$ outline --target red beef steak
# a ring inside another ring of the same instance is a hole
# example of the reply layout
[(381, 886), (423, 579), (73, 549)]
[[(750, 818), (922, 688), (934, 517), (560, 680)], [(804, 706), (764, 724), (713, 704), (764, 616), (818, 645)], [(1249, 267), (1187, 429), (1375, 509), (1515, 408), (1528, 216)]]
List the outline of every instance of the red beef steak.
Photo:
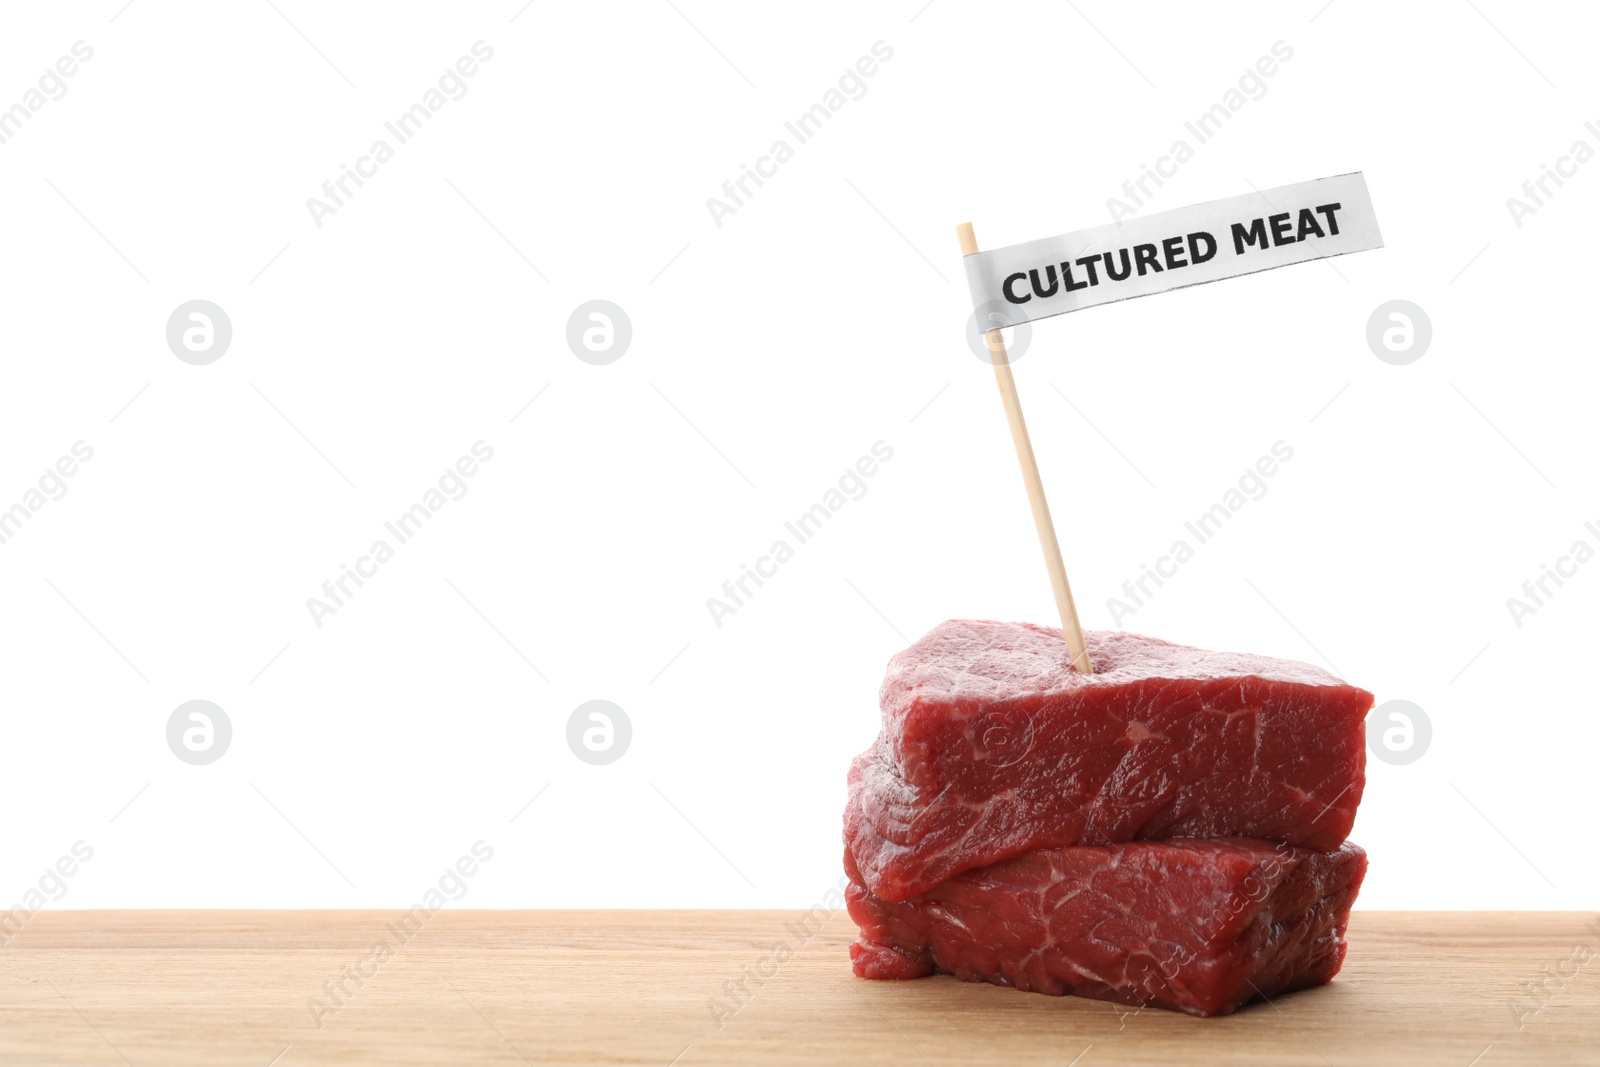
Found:
[(957, 620), (943, 623), (891, 660), (880, 694), (883, 728), (875, 744), (851, 765), (844, 839), (866, 887), (885, 901), (907, 900), (964, 871), (1041, 848), (1189, 837), (1257, 837), (1323, 851), (1335, 848), (1348, 836), (1364, 784), (1364, 720), (1374, 697), (1309, 664), (1254, 655), (1203, 651), (1129, 633), (1090, 631), (1085, 634), (1095, 674), (1071, 671), (1060, 631), (1028, 624)]
[(1053, 995), (1068, 994), (1183, 1011), (1200, 1017), (1228, 1013), (1254, 998), (1327, 983), (1338, 971), (1345, 955), (1348, 914), (1366, 869), (1366, 853), (1349, 843), (1332, 852), (1298, 849), (1252, 839), (1234, 838), (1040, 849), (1000, 863), (967, 871), (910, 900), (891, 904), (854, 881), (847, 892), (848, 907), (861, 932), (850, 950), (855, 974), (874, 979), (913, 979), (937, 972)]

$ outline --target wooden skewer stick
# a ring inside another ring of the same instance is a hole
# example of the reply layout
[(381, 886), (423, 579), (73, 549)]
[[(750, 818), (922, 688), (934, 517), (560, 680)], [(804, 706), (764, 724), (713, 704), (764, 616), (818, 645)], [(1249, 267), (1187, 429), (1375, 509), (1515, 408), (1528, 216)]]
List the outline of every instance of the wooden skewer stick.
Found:
[[(984, 334), (986, 345), (996, 376), (1025, 483), (1032, 511), (1063, 626), (1063, 633), (1073, 668), (1085, 674), (1093, 673), (1049, 509), (1010, 366), (1001, 330), (997, 328)], [(963, 255), (973, 255), (979, 250), (971, 223), (963, 223), (956, 228)]]

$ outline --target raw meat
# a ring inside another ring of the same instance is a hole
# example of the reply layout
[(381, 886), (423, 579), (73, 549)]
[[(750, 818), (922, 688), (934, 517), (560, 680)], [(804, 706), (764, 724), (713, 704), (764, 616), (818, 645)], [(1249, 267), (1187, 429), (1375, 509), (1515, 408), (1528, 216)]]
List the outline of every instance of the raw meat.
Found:
[(867, 888), (886, 901), (906, 900), (962, 872), (1040, 848), (1172, 838), (1257, 837), (1313, 849), (1334, 849), (1348, 836), (1364, 784), (1364, 720), (1374, 697), (1309, 664), (1254, 655), (1202, 651), (1128, 633), (1089, 631), (1085, 637), (1096, 673), (1085, 676), (1068, 668), (1061, 631), (1027, 624), (957, 620), (943, 623), (891, 660), (880, 695), (884, 727), (875, 744), (851, 765), (844, 839)]
[(854, 880), (847, 892), (848, 909), (862, 931), (850, 950), (855, 974), (874, 979), (918, 978), (937, 972), (1053, 995), (1070, 994), (1207, 1015), (1226, 1014), (1254, 998), (1326, 983), (1337, 973), (1345, 955), (1347, 916), (1366, 869), (1366, 854), (1351, 843), (1325, 853), (1239, 838), (1045, 849), (957, 875), (911, 901), (887, 903)]

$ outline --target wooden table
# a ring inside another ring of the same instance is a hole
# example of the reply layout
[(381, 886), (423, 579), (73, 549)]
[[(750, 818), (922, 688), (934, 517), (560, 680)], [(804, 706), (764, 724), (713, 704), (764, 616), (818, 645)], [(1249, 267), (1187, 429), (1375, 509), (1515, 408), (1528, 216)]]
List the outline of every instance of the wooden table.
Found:
[[(1356, 913), (1346, 969), (1333, 984), (1209, 1020), (1072, 998), (1052, 998), (939, 977), (898, 984), (854, 979), (845, 954), (854, 929), (843, 911), (802, 926), (797, 914), (773, 912), (445, 912), (426, 920), (403, 944), (389, 927), (398, 916), (376, 912), (42, 912), (0, 949), (0, 1063), (93, 1065), (532, 1064), (956, 1064), (1302, 1064), (1600, 1064), (1600, 915), (1578, 913)], [(740, 997), (733, 984), (757, 966), (772, 975)], [(778, 941), (795, 951), (784, 963), (770, 958)], [(1520, 1029), (1509, 1005), (1516, 1000), (1527, 1012)], [(1544, 978), (1544, 993), (1530, 994), (1526, 984)], [(392, 955), (372, 951), (380, 939), (394, 948)]]

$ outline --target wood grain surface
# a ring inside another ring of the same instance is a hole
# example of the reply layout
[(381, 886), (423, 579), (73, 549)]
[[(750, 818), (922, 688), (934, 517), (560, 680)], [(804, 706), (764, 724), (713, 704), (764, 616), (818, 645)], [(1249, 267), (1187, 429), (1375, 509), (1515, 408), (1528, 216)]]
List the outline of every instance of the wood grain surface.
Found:
[(761, 912), (444, 912), (428, 918), (402, 942), (392, 928), (399, 915), (381, 912), (48, 912), (37, 914), (0, 949), (0, 1063), (94, 1065), (524, 1064), (931, 1064), (996, 1063), (1091, 1067), (1109, 1064), (1445, 1064), (1453, 1067), (1600, 1062), (1600, 915), (1581, 913), (1356, 913), (1347, 965), (1332, 985), (1256, 1004), (1231, 1017), (1207, 1020), (1074, 998), (1053, 998), (938, 977), (902, 983), (856, 980), (845, 952), (855, 932), (846, 914)]

